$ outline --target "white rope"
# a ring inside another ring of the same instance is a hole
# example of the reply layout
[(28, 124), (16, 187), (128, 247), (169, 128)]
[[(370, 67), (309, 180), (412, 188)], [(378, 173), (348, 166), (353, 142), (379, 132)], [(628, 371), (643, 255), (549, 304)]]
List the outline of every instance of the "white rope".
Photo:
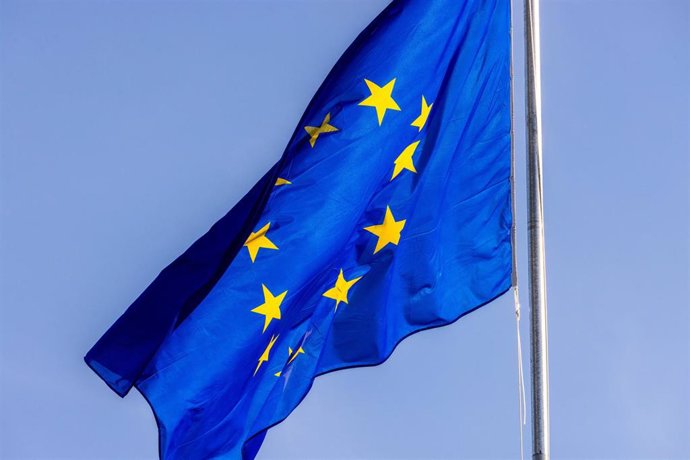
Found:
[(524, 460), (524, 427), (526, 424), (526, 399), (524, 379), (523, 366), (522, 346), (520, 328), (520, 312), (521, 308), (519, 298), (518, 286), (516, 284), (513, 288), (514, 298), (514, 303), (516, 323), (517, 350), (518, 370), (518, 384), (520, 428), (520, 459)]
[(515, 150), (515, 128), (514, 101), (515, 97), (513, 67), (515, 51), (514, 44), (513, 23), (514, 1), (510, 0), (510, 21), (511, 53), (510, 68), (511, 82), (510, 86), (511, 100), (510, 109), (511, 127), (510, 131), (511, 137), (511, 171), (510, 176), (512, 216), (513, 218), (511, 230), (512, 262), (511, 284), (512, 284), (514, 296), (514, 310), (516, 321), (516, 326), (518, 373), (519, 421), (520, 447), (520, 459), (524, 460), (524, 427), (526, 424), (526, 399), (523, 368), (523, 364), (522, 347), (520, 329), (520, 317), (521, 309), (519, 297), (518, 281), (517, 246), (517, 220), (515, 176), (516, 165)]

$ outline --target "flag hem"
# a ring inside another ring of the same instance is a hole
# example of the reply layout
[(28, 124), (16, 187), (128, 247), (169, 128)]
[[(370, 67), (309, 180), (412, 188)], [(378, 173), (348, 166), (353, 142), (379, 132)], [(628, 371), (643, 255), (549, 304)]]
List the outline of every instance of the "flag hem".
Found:
[[(245, 439), (242, 443), (242, 458), (248, 460), (253, 459), (256, 453), (249, 456), (245, 457), (245, 447), (256, 437), (266, 433), (267, 431), (281, 423), (298, 407), (310, 392), (316, 378), (333, 372), (356, 368), (375, 367), (385, 363), (392, 355), (397, 348), (399, 344), (409, 337), (421, 332), (451, 325), (455, 323), (467, 315), (481, 308), (494, 301), (508, 292), (512, 286), (502, 288), (499, 294), (471, 309), (462, 313), (455, 318), (449, 321), (433, 325), (420, 328), (412, 331), (398, 339), (388, 353), (380, 361), (369, 363), (362, 363), (333, 368), (323, 372), (315, 374), (306, 390), (296, 405), (282, 418), (269, 426), (254, 433)], [(163, 460), (162, 451), (162, 425), (154, 406), (144, 393), (139, 387), (138, 382), (134, 382), (133, 386), (142, 396), (149, 406), (156, 422), (158, 434), (158, 459)]]
[(129, 392), (132, 386), (128, 385), (123, 388), (119, 388), (116, 384), (117, 380), (122, 380), (124, 378), (107, 367), (101, 364), (97, 361), (86, 356), (83, 359), (86, 364), (109, 388), (121, 398), (124, 398)]

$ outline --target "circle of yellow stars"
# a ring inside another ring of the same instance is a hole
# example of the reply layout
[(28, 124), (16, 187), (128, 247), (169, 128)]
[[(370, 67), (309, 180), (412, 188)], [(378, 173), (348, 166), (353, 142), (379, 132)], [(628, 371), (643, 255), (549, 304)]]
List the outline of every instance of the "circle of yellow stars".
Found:
[[(367, 78), (363, 80), (370, 94), (357, 106), (374, 108), (377, 122), (381, 126), (388, 111), (402, 111), (393, 94), (397, 78), (394, 78), (381, 86)], [(381, 223), (362, 228), (376, 237), (376, 243), (372, 254), (376, 254), (390, 245), (397, 246), (406, 223), (406, 219), (397, 219), (389, 206), (387, 206)], [(281, 305), (289, 292), (286, 290), (276, 295), (266, 285), (261, 284), (264, 302), (250, 311), (263, 317), (263, 327), (261, 333), (265, 333), (272, 322), (281, 320)], [(272, 222), (266, 222), (257, 231), (251, 232), (244, 244), (253, 265), (264, 250), (278, 251), (279, 248), (268, 235)], [(321, 295), (335, 301), (335, 312), (341, 303), (348, 304), (348, 296), (350, 291), (364, 276), (346, 277), (344, 270), (341, 268), (332, 286)], [(390, 182), (406, 171), (416, 175), (417, 171), (414, 162), (414, 156), (420, 144), (421, 140), (416, 140), (404, 148), (393, 162)], [(340, 128), (332, 124), (331, 113), (328, 112), (318, 126), (304, 125), (310, 147), (314, 150), (321, 137), (339, 132)], [(422, 94), (420, 114), (410, 125), (421, 132), (426, 124), (434, 103), (429, 104)], [(258, 360), (254, 375), (258, 373), (263, 364), (269, 361), (272, 350), (279, 336), (273, 334)], [(275, 373), (275, 377), (280, 377), (284, 371), (300, 355), (306, 353), (303, 347), (306, 336), (295, 349), (288, 347), (287, 361), (283, 370)], [(291, 185), (292, 181), (279, 176), (275, 183), (276, 188)]]

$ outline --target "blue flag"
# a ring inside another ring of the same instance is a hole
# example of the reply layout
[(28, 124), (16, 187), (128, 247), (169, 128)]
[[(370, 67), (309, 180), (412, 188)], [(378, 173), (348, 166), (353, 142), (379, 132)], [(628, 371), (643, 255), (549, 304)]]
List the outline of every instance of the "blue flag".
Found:
[(375, 365), (384, 361), (403, 338), (423, 329), (446, 325), (504, 293), (511, 286), (511, 235), (510, 0), (396, 0), (361, 34), (340, 59), (313, 98), (278, 164), (224, 217), (164, 271), (86, 355), (86, 362), (121, 396), (135, 386), (151, 404), (159, 427), (161, 457), (175, 459), (254, 458), (268, 429), (286, 418), (306, 395), (317, 375), (349, 367)]

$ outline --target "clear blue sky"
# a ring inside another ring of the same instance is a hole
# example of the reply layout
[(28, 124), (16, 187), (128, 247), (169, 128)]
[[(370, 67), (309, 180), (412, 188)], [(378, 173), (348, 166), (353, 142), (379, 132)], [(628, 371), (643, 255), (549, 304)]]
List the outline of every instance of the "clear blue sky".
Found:
[[(121, 401), (81, 361), (85, 352), (159, 271), (229, 209), (279, 157), (304, 108), (325, 75), (357, 33), (387, 4), (387, 0), (137, 1), (66, 1), (2, 0), (0, 10), (0, 353), (0, 457), (4, 459), (151, 459), (157, 457), (156, 425), (147, 405), (135, 391)], [(543, 1), (542, 18), (545, 187), (554, 459), (690, 459), (690, 167), (690, 4), (686, 1)], [(338, 372), (319, 378), (310, 394), (286, 422), (270, 431), (259, 459), (384, 459), (517, 458), (519, 448), (515, 335), (511, 296), (506, 296), (448, 327), (422, 333), (405, 341), (387, 363), (378, 367)], [(519, 250), (523, 301), (526, 305), (524, 153), (521, 16), (516, 21), (516, 57)], [(527, 344), (527, 320), (522, 323), (523, 338)]]

